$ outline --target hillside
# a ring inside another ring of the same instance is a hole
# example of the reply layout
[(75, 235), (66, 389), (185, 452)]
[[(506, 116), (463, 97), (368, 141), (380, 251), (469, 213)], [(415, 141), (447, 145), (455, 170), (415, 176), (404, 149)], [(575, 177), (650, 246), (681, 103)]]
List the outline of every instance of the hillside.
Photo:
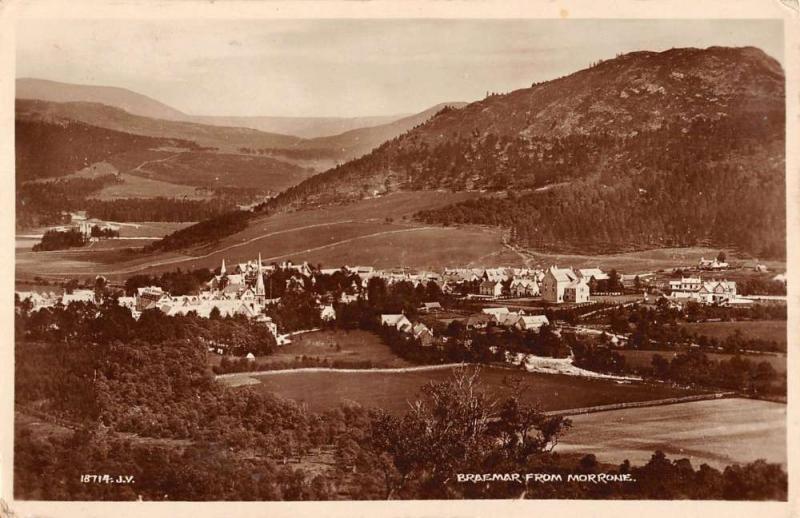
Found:
[(214, 126), (155, 118), (133, 114), (118, 108), (98, 103), (80, 102), (52, 102), (18, 98), (16, 105), (16, 118), (54, 122), (65, 120), (76, 121), (103, 128), (152, 137), (190, 140), (203, 147), (210, 147), (225, 151), (238, 151), (240, 147), (263, 148), (283, 148), (295, 146), (302, 139), (285, 135), (268, 133), (246, 128)]
[(309, 139), (331, 136), (358, 129), (388, 124), (410, 115), (408, 113), (398, 115), (355, 117), (296, 117), (274, 116), (191, 116), (186, 120), (203, 124), (249, 128), (272, 133), (277, 133)]
[(16, 82), (16, 99), (32, 99), (60, 103), (80, 102), (101, 104), (123, 110), (133, 115), (172, 121), (191, 122), (205, 125), (248, 128), (268, 133), (274, 133), (304, 138), (314, 138), (335, 135), (356, 129), (387, 124), (410, 115), (406, 114), (365, 117), (287, 117), (265, 116), (216, 116), (190, 115), (144, 95), (127, 89), (118, 87), (75, 84), (34, 78), (18, 78)]
[[(18, 228), (27, 229), (64, 223), (63, 211), (89, 210), (91, 216), (100, 218), (116, 208), (116, 219), (140, 222), (143, 215), (163, 221), (196, 221), (240, 204), (262, 199), (263, 195), (278, 192), (307, 178), (314, 171), (266, 156), (210, 152), (189, 140), (148, 136), (96, 126), (68, 118), (32, 116), (25, 109), (18, 111), (15, 125), (16, 189), (17, 193), (16, 224)], [(17, 101), (21, 105), (40, 102)], [(89, 201), (96, 197), (107, 201)], [(125, 198), (138, 198), (138, 203)], [(109, 197), (110, 192), (120, 193)]]
[(387, 141), (400, 135), (429, 120), (438, 112), (446, 106), (457, 108), (463, 107), (467, 103), (460, 102), (447, 104), (442, 103), (416, 114), (383, 124), (350, 130), (337, 135), (306, 140), (297, 145), (301, 149), (333, 150), (339, 158), (348, 160), (360, 157)]
[(502, 95), (495, 94), (457, 110), (445, 108), (426, 123), (386, 143), (368, 155), (318, 175), (286, 191), (264, 210), (345, 202), (387, 191), (441, 189), (495, 191), (489, 199), (419, 214), (425, 222), (489, 224), (509, 228), (518, 244), (547, 249), (613, 251), (635, 248), (704, 244), (737, 246), (758, 254), (783, 255), (785, 248), (784, 76), (779, 63), (756, 48), (674, 49), (660, 53), (639, 52), (623, 55), (567, 76)]
[(132, 114), (158, 119), (177, 120), (184, 120), (187, 115), (173, 108), (151, 98), (124, 88), (75, 84), (32, 78), (17, 78), (16, 83), (16, 99), (35, 99), (58, 103), (81, 102), (99, 103), (120, 109)]

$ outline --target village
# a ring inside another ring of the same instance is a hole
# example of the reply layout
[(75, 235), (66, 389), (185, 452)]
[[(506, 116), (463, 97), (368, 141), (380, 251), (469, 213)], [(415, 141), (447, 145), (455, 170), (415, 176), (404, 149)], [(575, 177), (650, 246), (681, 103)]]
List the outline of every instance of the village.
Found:
[[(414, 293), (418, 306), (379, 315), (379, 326), (396, 330), (420, 346), (442, 345), (446, 338), (436, 335), (446, 326), (456, 322), (468, 331), (502, 329), (537, 333), (545, 326), (558, 332), (563, 328), (571, 328), (562, 320), (553, 322), (553, 315), (562, 316), (574, 310), (584, 314), (637, 302), (654, 304), (660, 300), (675, 308), (691, 303), (721, 307), (746, 307), (756, 303), (772, 302), (785, 303), (785, 295), (740, 295), (735, 281), (725, 280), (723, 273), (730, 267), (724, 261), (699, 259), (696, 276), (685, 276), (685, 269), (675, 278), (652, 272), (626, 274), (594, 268), (577, 269), (552, 265), (546, 268), (446, 268), (440, 272), (405, 269), (377, 269), (371, 266), (313, 267), (306, 262), (295, 264), (290, 261), (265, 265), (260, 255), (252, 260), (228, 266), (224, 259), (208, 280), (195, 293), (175, 294), (158, 285), (139, 286), (131, 293), (117, 293), (112, 299), (138, 320), (144, 311), (155, 309), (168, 316), (196, 315), (201, 318), (245, 317), (266, 327), (279, 347), (291, 343), (292, 335), (313, 329), (337, 319), (337, 308), (368, 300), (375, 284), (383, 290), (400, 287)], [(17, 299), (29, 305), (31, 311), (76, 303), (101, 303), (97, 289), (75, 287), (60, 294), (50, 291), (16, 291)], [(316, 314), (304, 320), (309, 329), (282, 328), (272, 315), (286, 293), (309, 295)], [(626, 337), (611, 333), (612, 344), (621, 345)], [(773, 282), (785, 284), (785, 275), (775, 275)], [(598, 329), (578, 328), (585, 333), (599, 333)], [(223, 354), (226, 348), (214, 346), (211, 351)], [(715, 278), (703, 278), (699, 272), (710, 272)], [(99, 276), (96, 281), (106, 286), (106, 280)]]

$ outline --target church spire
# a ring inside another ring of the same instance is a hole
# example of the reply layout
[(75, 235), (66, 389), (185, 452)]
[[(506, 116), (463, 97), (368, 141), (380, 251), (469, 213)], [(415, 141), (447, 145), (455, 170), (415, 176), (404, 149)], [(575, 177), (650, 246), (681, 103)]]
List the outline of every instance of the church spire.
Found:
[(263, 301), (265, 297), (265, 287), (263, 278), (261, 253), (259, 253), (258, 259), (256, 285), (255, 292), (258, 301)]
[(225, 260), (223, 257), (220, 270), (220, 275), (222, 276), (226, 275), (226, 269)]

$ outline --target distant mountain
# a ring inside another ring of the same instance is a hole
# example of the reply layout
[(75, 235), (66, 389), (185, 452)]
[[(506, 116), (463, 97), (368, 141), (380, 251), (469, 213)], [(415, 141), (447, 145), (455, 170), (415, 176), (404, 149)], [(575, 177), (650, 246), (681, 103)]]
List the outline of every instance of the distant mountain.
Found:
[[(123, 88), (72, 84), (31, 78), (23, 78), (16, 81), (18, 108), (26, 116), (73, 120), (109, 129), (150, 136), (194, 140), (198, 145), (239, 152), (244, 147), (250, 152), (278, 156), (291, 160), (319, 161), (333, 165), (333, 160), (344, 161), (364, 155), (384, 142), (405, 132), (428, 119), (445, 104), (440, 104), (416, 114), (366, 117), (281, 117), (259, 116), (250, 117), (189, 115), (148, 97)], [(466, 103), (447, 103), (451, 106), (460, 107)], [(312, 161), (307, 164), (319, 168)]]
[(362, 157), (304, 181), (279, 196), (265, 210), (281, 210), (287, 207), (344, 202), (393, 190), (447, 189), (492, 191), (490, 198), (419, 215), (428, 222), (490, 224), (509, 228), (518, 245), (579, 250), (608, 250), (702, 243), (737, 246), (766, 254), (782, 254), (785, 249), (784, 141), (785, 105), (784, 75), (779, 63), (758, 49), (713, 47), (706, 49), (685, 48), (659, 52), (635, 52), (604, 61), (567, 76), (502, 95), (493, 95), (459, 109), (442, 108), (433, 118)]
[(348, 159), (357, 158), (369, 152), (381, 144), (425, 122), (446, 106), (460, 108), (468, 104), (463, 102), (439, 104), (421, 112), (394, 121), (379, 125), (351, 130), (337, 135), (306, 140), (298, 145), (301, 149), (329, 149), (334, 150), (339, 158)]
[(237, 151), (241, 147), (258, 148), (288, 148), (296, 146), (302, 139), (292, 136), (268, 133), (248, 128), (213, 126), (189, 122), (151, 118), (147, 116), (136, 115), (118, 108), (94, 102), (51, 102), (36, 100), (18, 99), (16, 105), (16, 114), (17, 118), (53, 121), (64, 120), (76, 121), (103, 128), (146, 136), (188, 140), (204, 147), (212, 147), (226, 151)]
[(314, 138), (335, 135), (356, 129), (386, 124), (410, 115), (405, 114), (365, 117), (327, 117), (219, 116), (190, 115), (146, 96), (124, 88), (75, 84), (32, 78), (21, 78), (16, 80), (16, 98), (21, 99), (32, 99), (62, 103), (76, 102), (97, 103), (120, 109), (134, 115), (173, 121), (190, 122), (207, 125), (248, 128), (270, 133), (284, 134), (304, 138)]
[(310, 139), (335, 135), (356, 129), (377, 126), (390, 123), (409, 115), (407, 114), (396, 115), (363, 117), (313, 117), (243, 116), (193, 116), (188, 119), (194, 122), (213, 125), (245, 127), (267, 132), (285, 134)]
[(132, 114), (158, 119), (175, 120), (185, 120), (188, 116), (180, 111), (144, 95), (122, 88), (107, 86), (96, 86), (75, 84), (32, 78), (18, 78), (16, 82), (16, 99), (34, 99), (59, 103), (80, 102), (98, 103), (118, 108)]

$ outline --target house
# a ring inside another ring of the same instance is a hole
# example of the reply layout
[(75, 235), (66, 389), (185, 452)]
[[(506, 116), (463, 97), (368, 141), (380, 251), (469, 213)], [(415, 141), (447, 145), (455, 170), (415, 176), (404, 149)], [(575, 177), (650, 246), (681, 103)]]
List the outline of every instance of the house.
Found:
[(712, 281), (704, 282), (697, 294), (699, 301), (708, 304), (718, 304), (726, 302), (736, 298), (736, 283), (732, 281)]
[(405, 315), (401, 314), (381, 314), (381, 326), (389, 326), (393, 327), (402, 332), (410, 332), (413, 327), (412, 323), (408, 319)]
[(117, 298), (117, 304), (120, 306), (130, 310), (135, 310), (136, 304), (136, 297), (130, 296), (121, 296)]
[[(565, 268), (559, 268), (556, 266), (551, 266), (545, 273), (541, 286), (541, 294), (544, 300), (553, 303), (561, 303), (566, 301), (564, 297), (566, 287), (578, 281), (578, 277), (571, 269)], [(574, 292), (573, 296), (578, 296)]]
[(512, 296), (519, 297), (531, 297), (538, 296), (540, 292), (538, 283), (534, 279), (516, 278), (510, 284), (509, 290)]
[(687, 299), (708, 304), (718, 303), (723, 303), (731, 300), (737, 298), (737, 294), (736, 283), (732, 281), (704, 281), (699, 278), (682, 278), (679, 280), (674, 280), (670, 281), (669, 285), (671, 292), (670, 297), (674, 299)]
[(481, 313), (494, 317), (496, 321), (498, 317), (502, 317), (510, 312), (508, 308), (504, 307), (492, 307), (488, 308), (483, 308)]
[(698, 277), (683, 277), (679, 280), (669, 280), (669, 288), (671, 293), (671, 297), (676, 298), (692, 298), (695, 294), (699, 292), (702, 286), (702, 279)]
[(505, 269), (501, 268), (491, 268), (485, 270), (483, 276), (485, 280), (495, 282), (501, 283), (508, 280), (509, 276)]
[(727, 269), (730, 265), (726, 262), (724, 262), (717, 259), (709, 260), (704, 259), (702, 256), (697, 267), (702, 270), (716, 270)]
[(509, 313), (502, 315), (495, 316), (496, 321), (498, 326), (507, 328), (514, 327), (519, 319), (519, 317), (524, 313), (510, 312)]
[(491, 281), (487, 280), (480, 284), (479, 293), (485, 296), (497, 297), (501, 296), (502, 292), (502, 283), (498, 281)]
[(787, 283), (787, 275), (786, 272), (775, 275), (772, 279), (773, 281), (782, 283), (782, 284), (786, 285)]
[(564, 302), (584, 303), (589, 301), (590, 291), (586, 278), (581, 278), (575, 281), (574, 281), (565, 287), (563, 297)]
[(625, 274), (620, 275), (620, 280), (624, 288), (632, 288), (636, 287), (637, 281), (641, 284), (652, 284), (656, 280), (656, 276), (655, 272), (643, 272), (639, 273)]
[(489, 324), (495, 320), (492, 315), (484, 314), (470, 315), (464, 322), (466, 329), (485, 329)]
[(37, 311), (45, 307), (53, 307), (58, 299), (52, 294), (40, 293), (33, 291), (22, 292), (22, 291), (14, 292), (20, 301), (20, 302), (27, 301), (30, 303), (31, 311)]
[(523, 331), (529, 331), (529, 330), (538, 332), (543, 325), (549, 325), (549, 321), (546, 315), (519, 315), (515, 324), (516, 328)]
[(61, 301), (63, 305), (68, 305), (75, 302), (88, 302), (93, 303), (95, 300), (95, 293), (93, 290), (83, 289), (77, 289), (70, 293), (65, 293), (62, 297)]
[(332, 305), (324, 305), (321, 310), (320, 317), (323, 322), (328, 322), (332, 321), (336, 319), (336, 312)]
[(604, 272), (599, 268), (589, 268), (585, 269), (581, 269), (577, 270), (577, 275), (581, 278), (585, 279), (587, 283), (594, 279), (595, 281), (606, 280), (610, 279), (609, 275)]
[(418, 341), (420, 345), (425, 347), (433, 345), (433, 334), (431, 330), (426, 326), (422, 323), (417, 323), (413, 328), (412, 332), (414, 339)]
[(440, 303), (438, 302), (427, 302), (422, 305), (419, 309), (421, 312), (442, 311), (443, 309)]

